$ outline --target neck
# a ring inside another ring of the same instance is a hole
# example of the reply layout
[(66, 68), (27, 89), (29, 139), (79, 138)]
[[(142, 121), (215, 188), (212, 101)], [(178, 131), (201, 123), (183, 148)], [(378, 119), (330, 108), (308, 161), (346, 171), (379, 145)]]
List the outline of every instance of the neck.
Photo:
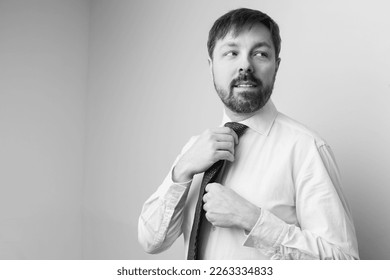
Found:
[(225, 107), (225, 111), (228, 117), (234, 122), (239, 122), (247, 119), (251, 117), (256, 114), (257, 111), (249, 113), (237, 113), (230, 110), (229, 108)]

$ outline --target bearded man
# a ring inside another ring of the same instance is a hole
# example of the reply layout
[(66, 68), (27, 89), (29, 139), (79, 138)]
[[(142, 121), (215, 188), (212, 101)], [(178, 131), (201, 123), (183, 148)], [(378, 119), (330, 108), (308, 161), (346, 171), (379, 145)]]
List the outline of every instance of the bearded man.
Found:
[(165, 180), (144, 204), (139, 220), (139, 241), (147, 253), (158, 253), (168, 249), (179, 236), (183, 233), (187, 259), (359, 259), (355, 230), (350, 211), (342, 192), (339, 172), (331, 149), (322, 138), (301, 124), (278, 112), (270, 98), (280, 62), (281, 39), (278, 26), (273, 19), (260, 11), (243, 8), (231, 11), (218, 19), (209, 32), (208, 47), (209, 63), (215, 88), (224, 106), (224, 113), (221, 127), (207, 129), (204, 133), (190, 139), (177, 158)]

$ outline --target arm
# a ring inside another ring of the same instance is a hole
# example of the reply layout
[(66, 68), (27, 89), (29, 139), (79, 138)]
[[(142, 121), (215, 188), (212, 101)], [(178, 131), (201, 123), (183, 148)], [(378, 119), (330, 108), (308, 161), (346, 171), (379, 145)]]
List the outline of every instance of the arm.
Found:
[(234, 142), (238, 142), (238, 138), (234, 131), (226, 127), (222, 127), (214, 129), (208, 130), (198, 137), (193, 137), (183, 149), (181, 154), (177, 158), (170, 172), (154, 194), (145, 202), (139, 219), (138, 228), (138, 238), (145, 251), (149, 253), (159, 253), (169, 248), (173, 243), (182, 233), (182, 226), (184, 215), (184, 208), (193, 176), (204, 171), (217, 161), (222, 160), (234, 161)]
[(159, 253), (169, 248), (173, 243), (182, 233), (181, 227), (183, 220), (183, 210), (191, 181), (179, 184), (172, 181), (171, 171), (165, 179), (156, 192), (144, 203), (141, 214), (139, 218), (138, 229), (138, 238), (139, 242), (147, 253)]
[(192, 181), (192, 176), (185, 181), (173, 180), (175, 168), (183, 154), (192, 146), (195, 141), (195, 137), (192, 137), (184, 147), (179, 155), (174, 162), (167, 176), (152, 196), (148, 198), (144, 204), (139, 218), (138, 227), (138, 241), (147, 253), (156, 254), (164, 251), (169, 248), (182, 233), (181, 227), (183, 220), (183, 212), (190, 185)]
[(257, 248), (273, 259), (359, 259), (355, 231), (349, 208), (342, 192), (339, 173), (331, 149), (325, 144), (321, 144), (310, 152), (296, 177), (296, 212), (299, 225), (288, 224), (263, 208), (260, 217), (250, 233), (244, 245)]
[(228, 227), (234, 227), (242, 229), (248, 234), (244, 246), (256, 248), (272, 259), (358, 259), (357, 244), (354, 227), (348, 206), (341, 191), (337, 167), (329, 147), (324, 144), (318, 147), (315, 145), (300, 168), (296, 181), (296, 213), (298, 224), (288, 224), (266, 209), (261, 209), (240, 196), (230, 188), (225, 187), (217, 183), (209, 184), (206, 188), (207, 193), (203, 197), (206, 217), (213, 226)]

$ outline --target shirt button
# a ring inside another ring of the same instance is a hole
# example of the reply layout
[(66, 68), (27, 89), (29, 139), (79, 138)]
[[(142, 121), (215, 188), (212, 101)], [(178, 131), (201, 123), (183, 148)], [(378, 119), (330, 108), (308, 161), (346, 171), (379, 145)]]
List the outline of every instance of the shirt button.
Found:
[(212, 231), (215, 231), (216, 229), (216, 227), (214, 226), (212, 226)]

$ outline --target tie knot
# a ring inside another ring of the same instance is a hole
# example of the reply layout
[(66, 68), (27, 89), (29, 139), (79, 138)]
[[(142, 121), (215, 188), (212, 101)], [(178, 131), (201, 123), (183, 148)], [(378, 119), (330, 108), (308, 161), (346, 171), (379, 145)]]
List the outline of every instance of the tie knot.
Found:
[(225, 127), (228, 127), (234, 130), (238, 136), (239, 137), (241, 136), (248, 127), (245, 125), (240, 123), (234, 122), (227, 122), (225, 125)]

